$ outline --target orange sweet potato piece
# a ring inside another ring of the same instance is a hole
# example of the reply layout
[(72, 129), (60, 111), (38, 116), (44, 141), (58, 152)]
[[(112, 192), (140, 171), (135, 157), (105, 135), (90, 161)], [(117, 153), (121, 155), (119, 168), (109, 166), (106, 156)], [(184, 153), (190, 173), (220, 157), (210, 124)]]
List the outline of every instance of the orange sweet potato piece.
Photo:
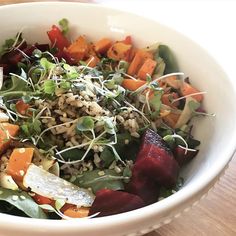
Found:
[(125, 79), (124, 79), (122, 83), (122, 86), (126, 89), (131, 90), (129, 91), (134, 91), (138, 89), (140, 87), (146, 83), (145, 81), (141, 80)]
[(139, 70), (137, 75), (140, 79), (145, 80), (146, 80), (147, 76), (148, 75), (152, 76), (152, 75), (157, 64), (157, 62), (156, 61), (149, 58), (145, 60), (145, 61)]
[(11, 142), (11, 137), (15, 137), (17, 134), (19, 130), (19, 126), (17, 125), (12, 124), (8, 123), (0, 123), (0, 154), (2, 154), (9, 146)]
[(96, 66), (100, 60), (99, 59), (98, 57), (94, 55), (90, 55), (88, 59), (85, 61), (89, 67), (93, 67), (92, 68)]
[(107, 52), (108, 50), (112, 45), (112, 41), (110, 39), (106, 38), (103, 38), (94, 44), (94, 48), (97, 53), (99, 53), (103, 54)]
[(74, 205), (70, 204), (66, 204), (61, 208), (61, 212), (66, 216), (73, 218), (78, 218), (87, 217), (89, 213), (89, 208), (83, 207), (78, 207)]
[(14, 180), (17, 181), (22, 182), (23, 180), (24, 175), (26, 172), (29, 166), (32, 161), (33, 156), (34, 152), (34, 148), (18, 148), (14, 149), (9, 159), (9, 162), (6, 170), (7, 174), (11, 175)]
[(126, 44), (122, 42), (116, 42), (111, 46), (107, 52), (107, 56), (112, 59), (117, 60), (123, 60), (128, 61), (129, 59), (130, 52), (132, 47), (132, 45)]
[(172, 102), (171, 100), (173, 99), (177, 99), (179, 97), (177, 93), (173, 92), (171, 93), (163, 94), (161, 98), (162, 103), (173, 108), (175, 108), (179, 106), (179, 101), (177, 101), (173, 103)]
[(89, 49), (89, 45), (85, 37), (83, 36), (79, 36), (76, 41), (71, 44), (67, 49), (67, 51), (73, 59), (75, 59), (78, 63), (81, 59), (82, 60), (87, 56), (88, 56)]
[[(195, 93), (199, 93), (200, 91), (195, 88), (191, 85), (189, 83), (183, 82), (180, 88), (180, 91), (183, 96), (185, 96), (190, 95)], [(196, 95), (190, 96), (192, 97), (199, 102), (201, 102), (203, 99), (203, 95), (201, 94)]]
[[(141, 50), (137, 50), (137, 51), (134, 56), (132, 61), (129, 66), (127, 73), (132, 76), (134, 76), (138, 71), (142, 65), (145, 60), (149, 58), (152, 59), (153, 57), (153, 55), (149, 52), (148, 52)], [(132, 54), (132, 49), (131, 52)]]

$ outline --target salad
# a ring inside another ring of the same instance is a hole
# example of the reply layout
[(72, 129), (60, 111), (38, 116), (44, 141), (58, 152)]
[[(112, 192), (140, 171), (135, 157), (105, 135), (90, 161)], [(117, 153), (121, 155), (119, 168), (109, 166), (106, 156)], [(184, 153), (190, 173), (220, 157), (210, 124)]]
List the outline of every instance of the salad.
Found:
[(195, 116), (206, 114), (201, 105), (204, 93), (195, 88), (179, 69), (175, 57), (168, 46), (158, 43), (142, 48), (137, 48), (131, 35), (117, 41), (105, 37), (92, 43), (86, 36), (80, 35), (75, 41), (68, 37), (69, 28), (67, 19), (62, 19), (58, 26), (54, 25), (47, 33), (51, 44), (28, 43), (20, 31), (15, 37), (4, 41), (0, 53), (0, 212), (15, 215), (35, 218), (54, 219), (90, 218), (111, 215), (130, 211), (156, 202), (176, 192), (184, 181), (179, 175), (180, 169), (197, 155), (200, 142), (192, 136), (192, 121)]

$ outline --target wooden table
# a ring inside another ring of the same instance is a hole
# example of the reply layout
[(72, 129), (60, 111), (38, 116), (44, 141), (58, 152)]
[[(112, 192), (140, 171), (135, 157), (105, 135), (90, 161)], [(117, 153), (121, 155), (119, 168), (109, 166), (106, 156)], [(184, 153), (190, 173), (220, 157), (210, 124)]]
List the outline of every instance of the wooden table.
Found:
[[(225, 174), (221, 179), (216, 185), (214, 189), (210, 191), (209, 195), (190, 211), (182, 215), (178, 218), (173, 221), (169, 224), (162, 227), (155, 232), (150, 233), (145, 236), (215, 236), (231, 236), (236, 235), (236, 154), (231, 162), (229, 167)], [(32, 2), (29, 0), (1, 0), (0, 4), (4, 4), (26, 2)], [(89, 2), (84, 0), (79, 1), (82, 2)], [(96, 1), (88, 1), (91, 2), (98, 2)]]

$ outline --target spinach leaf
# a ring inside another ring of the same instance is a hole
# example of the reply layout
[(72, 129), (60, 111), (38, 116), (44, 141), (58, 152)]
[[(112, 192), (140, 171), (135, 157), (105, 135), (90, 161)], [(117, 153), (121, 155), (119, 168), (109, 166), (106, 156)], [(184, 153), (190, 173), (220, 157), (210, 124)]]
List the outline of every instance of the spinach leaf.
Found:
[(39, 205), (35, 203), (33, 199), (25, 192), (21, 191), (16, 191), (7, 189), (0, 187), (0, 200), (10, 203), (12, 205), (22, 211), (27, 215), (33, 218), (47, 219), (47, 216), (39, 206)]
[(103, 151), (100, 156), (100, 157), (103, 162), (103, 166), (106, 168), (108, 168), (114, 160), (116, 160), (115, 156), (110, 147), (106, 146), (105, 146)]
[(6, 88), (1, 90), (0, 92), (0, 96), (7, 97), (20, 97), (27, 94), (25, 92), (30, 90), (25, 81), (15, 76), (12, 76), (10, 85)]
[(113, 170), (106, 169), (104, 170), (99, 170), (89, 171), (82, 174), (84, 175), (79, 175), (73, 183), (77, 185), (84, 188), (91, 188), (94, 193), (101, 189), (106, 189), (119, 190), (123, 190), (124, 188), (123, 180), (129, 179), (129, 177), (126, 177), (122, 176), (122, 173), (118, 174)]
[(61, 152), (61, 156), (62, 156), (64, 160), (68, 161), (71, 160), (69, 161), (80, 160), (82, 158), (85, 153), (85, 151), (80, 149), (72, 149), (67, 151), (66, 151), (62, 153)]
[[(128, 132), (124, 133), (121, 133), (117, 134), (117, 144), (114, 145), (114, 147), (119, 155), (122, 159), (123, 160), (135, 160), (137, 153), (139, 149), (138, 147), (140, 146), (141, 139), (132, 137)], [(126, 141), (127, 139), (129, 143), (127, 144), (125, 143)]]
[(158, 59), (160, 57), (164, 60), (165, 66), (164, 74), (167, 74), (175, 72), (179, 72), (179, 70), (176, 59), (175, 59), (174, 55), (171, 50), (170, 50), (168, 46), (164, 45), (159, 45), (159, 46), (154, 56), (155, 59)]

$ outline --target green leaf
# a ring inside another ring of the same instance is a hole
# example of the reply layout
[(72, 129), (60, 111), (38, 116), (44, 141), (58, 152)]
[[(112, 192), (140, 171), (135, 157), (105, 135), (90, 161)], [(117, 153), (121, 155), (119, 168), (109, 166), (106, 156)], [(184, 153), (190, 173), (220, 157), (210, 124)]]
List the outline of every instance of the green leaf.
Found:
[(41, 128), (42, 124), (40, 120), (36, 119), (35, 121), (34, 119), (33, 126), (33, 130), (38, 134), (42, 133), (41, 132)]
[(56, 85), (55, 81), (51, 80), (47, 80), (45, 81), (43, 87), (44, 85), (44, 91), (46, 94), (50, 94), (50, 95), (54, 94), (56, 89)]
[(104, 164), (104, 167), (109, 167), (114, 160), (115, 160), (115, 156), (111, 149), (110, 148), (106, 146), (101, 154), (100, 157)]
[(73, 183), (77, 185), (84, 188), (91, 188), (94, 193), (101, 189), (121, 190), (125, 189), (124, 188), (123, 180), (126, 179), (130, 179), (127, 177), (122, 176), (122, 172), (121, 174), (116, 173), (114, 170), (104, 169), (103, 171), (99, 170), (89, 171), (82, 174), (84, 175), (79, 175)]
[(170, 50), (168, 46), (164, 45), (159, 45), (159, 46), (154, 56), (155, 60), (156, 59), (159, 57), (160, 57), (164, 60), (165, 66), (164, 74), (167, 74), (175, 72), (179, 72), (179, 68), (178, 67), (177, 62), (174, 55), (171, 50)]
[(94, 119), (93, 121), (92, 117), (88, 116), (83, 116), (85, 117), (82, 117), (79, 119), (76, 127), (77, 131), (90, 131), (94, 129)]
[(61, 30), (64, 35), (68, 33), (69, 29), (69, 21), (65, 18), (64, 18), (60, 20), (59, 23), (59, 24), (61, 28)]
[(72, 149), (70, 150), (69, 150), (65, 152), (61, 153), (61, 157), (62, 156), (64, 160), (68, 161), (71, 160), (69, 161), (80, 160), (82, 158), (85, 153), (85, 150), (77, 149)]
[(47, 216), (39, 206), (39, 205), (35, 203), (33, 199), (25, 192), (21, 191), (16, 191), (2, 188), (1, 186), (0, 189), (0, 200), (5, 201), (9, 203), (15, 207), (22, 211), (27, 215), (33, 218), (47, 219)]
[(159, 112), (161, 107), (162, 101), (161, 103), (161, 99), (163, 92), (164, 91), (159, 90), (161, 91), (154, 91), (154, 95), (149, 100), (150, 107), (151, 106), (155, 112)]
[(189, 109), (193, 112), (194, 112), (199, 108), (201, 104), (199, 102), (192, 100), (188, 102)]
[(24, 95), (26, 95), (26, 91), (30, 91), (30, 89), (27, 85), (27, 83), (23, 80), (15, 76), (11, 76), (11, 81), (10, 85), (7, 86), (7, 88), (1, 90), (0, 92), (0, 96), (5, 97), (3, 98), (20, 97)]
[(11, 50), (13, 45), (16, 43), (16, 46), (22, 39), (22, 33), (20, 32), (18, 32), (16, 36), (13, 38), (6, 39), (0, 50), (0, 57), (3, 56), (3, 55)]

